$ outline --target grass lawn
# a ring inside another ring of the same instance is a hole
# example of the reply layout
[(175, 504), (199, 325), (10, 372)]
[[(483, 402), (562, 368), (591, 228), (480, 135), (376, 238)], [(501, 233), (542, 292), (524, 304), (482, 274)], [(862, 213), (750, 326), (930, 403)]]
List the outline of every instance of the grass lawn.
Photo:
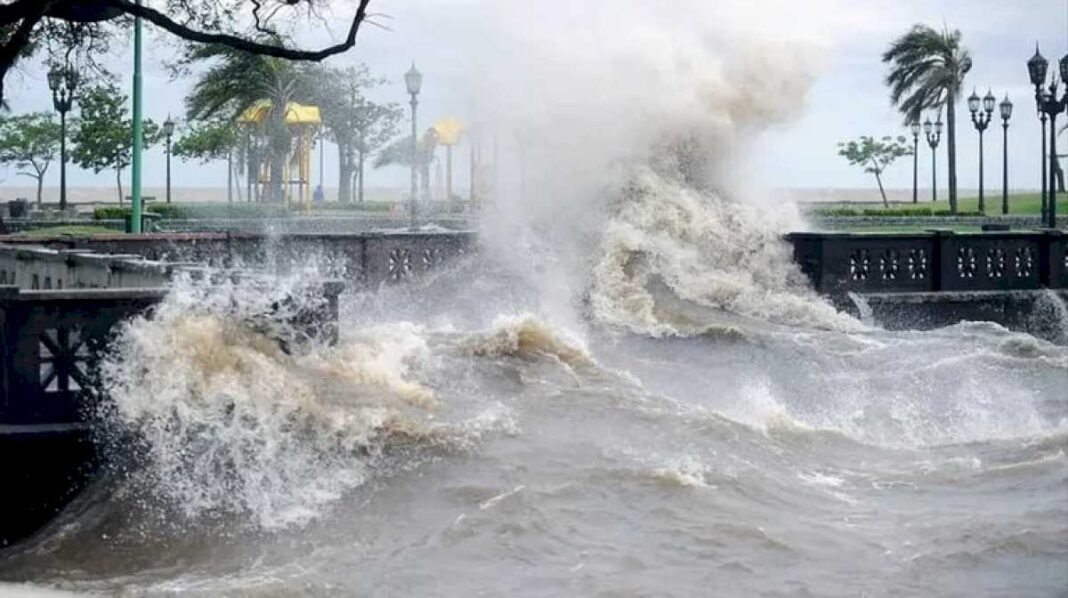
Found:
[[(926, 233), (934, 229), (939, 229), (950, 230), (956, 233), (977, 233), (981, 232), (981, 227), (970, 226), (919, 225), (915, 226), (868, 226), (846, 227), (838, 227), (833, 230), (836, 232), (844, 232), (862, 234), (869, 233), (873, 234), (896, 233)], [(1019, 232), (1023, 229), (1014, 229), (1014, 232)]]
[(66, 226), (60, 226), (50, 227), (15, 233), (22, 236), (43, 236), (66, 235), (86, 235), (109, 234), (114, 234), (120, 231), (104, 227), (87, 225), (70, 225)]
[[(1015, 194), (1009, 193), (1009, 214), (1039, 214), (1041, 205), (1040, 192)], [(1000, 192), (985, 196), (987, 215), (1001, 215), (1002, 198)], [(958, 199), (958, 209), (962, 211), (978, 211), (978, 197), (968, 197)], [(1068, 194), (1060, 193), (1057, 198), (1057, 214), (1066, 214), (1068, 209)], [(948, 207), (948, 201), (941, 201), (937, 202)]]

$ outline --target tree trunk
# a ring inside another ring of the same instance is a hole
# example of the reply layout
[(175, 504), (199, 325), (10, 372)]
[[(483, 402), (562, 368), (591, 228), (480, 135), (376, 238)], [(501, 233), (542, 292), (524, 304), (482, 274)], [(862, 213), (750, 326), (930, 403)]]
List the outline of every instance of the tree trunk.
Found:
[(358, 200), (361, 204), (364, 200), (364, 178), (365, 156), (365, 152), (360, 151), (359, 154), (357, 171), (358, 181), (357, 183), (358, 187)]
[(958, 211), (957, 181), (956, 168), (956, 152), (955, 135), (956, 131), (955, 120), (955, 103), (957, 99), (956, 90), (949, 95), (947, 103), (947, 136), (949, 197), (950, 209), (951, 214), (956, 215)]
[(889, 208), (888, 200), (882, 183), (880, 174), (877, 170), (874, 174), (875, 174), (882, 199), (883, 204), (885, 208)]
[(339, 195), (339, 202), (348, 203), (352, 201), (352, 188), (351, 183), (353, 175), (353, 170), (350, 164), (344, 164), (339, 167), (339, 187), (338, 191)]
[(283, 173), (285, 169), (285, 165), (286, 157), (284, 153), (278, 151), (274, 151), (271, 156), (270, 179), (270, 201), (277, 202), (284, 202), (283, 181)]
[(232, 162), (230, 166), (231, 170), (230, 174), (234, 183), (234, 187), (238, 202), (244, 202), (245, 198), (243, 197), (240, 179), (239, 164)]
[(339, 172), (338, 187), (339, 201), (345, 203), (352, 201), (351, 186), (352, 168), (351, 151), (347, 144), (338, 141)]
[(233, 203), (233, 190), (234, 184), (233, 169), (232, 150), (229, 150), (227, 154), (227, 169), (228, 173), (227, 186), (227, 203)]
[(248, 141), (246, 172), (246, 198), (248, 202), (252, 202), (258, 198), (258, 184), (253, 182), (258, 179), (259, 171), (255, 150), (251, 145), (251, 141)]
[[(38, 209), (42, 209), (43, 203), (42, 194), (43, 180), (48, 168), (48, 164), (46, 161), (43, 168), (39, 167), (36, 163), (32, 164), (37, 174), (36, 178), (37, 180), (37, 186), (36, 201)], [(65, 208), (65, 206), (60, 206), (61, 208)]]
[(119, 204), (123, 206), (124, 199), (122, 183), (121, 176), (121, 169), (116, 169), (116, 179), (118, 190)]

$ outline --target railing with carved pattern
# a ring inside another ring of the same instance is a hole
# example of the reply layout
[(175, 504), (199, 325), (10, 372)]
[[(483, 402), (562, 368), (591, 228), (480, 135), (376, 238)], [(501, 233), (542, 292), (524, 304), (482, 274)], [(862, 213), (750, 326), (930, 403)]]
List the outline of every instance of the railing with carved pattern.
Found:
[(902, 234), (793, 233), (786, 237), (793, 244), (795, 260), (819, 293), (838, 295), (850, 292), (915, 292), (1025, 290), (1044, 288), (1068, 288), (1068, 259), (1065, 235), (1060, 231), (1022, 232), (992, 232), (972, 234), (956, 234), (946, 231), (933, 231), (928, 233)]

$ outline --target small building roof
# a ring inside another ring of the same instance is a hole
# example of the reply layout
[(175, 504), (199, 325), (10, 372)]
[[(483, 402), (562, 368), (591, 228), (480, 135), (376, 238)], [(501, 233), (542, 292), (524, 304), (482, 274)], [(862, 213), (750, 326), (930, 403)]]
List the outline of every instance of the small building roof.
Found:
[[(288, 102), (286, 106), (285, 119), (286, 125), (322, 124), (319, 107), (300, 104), (296, 102)], [(271, 100), (260, 100), (244, 111), (237, 120), (242, 123), (263, 123), (274, 104)]]

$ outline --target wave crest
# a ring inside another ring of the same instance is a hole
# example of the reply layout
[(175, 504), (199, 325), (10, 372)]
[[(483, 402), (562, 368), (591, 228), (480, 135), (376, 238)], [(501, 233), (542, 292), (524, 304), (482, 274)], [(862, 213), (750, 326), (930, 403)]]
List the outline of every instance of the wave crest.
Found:
[(435, 416), (439, 405), (432, 391), (415, 381), (413, 369), (428, 351), (420, 328), (406, 323), (369, 329), (335, 347), (318, 347), (301, 356), (288, 355), (274, 339), (250, 329), (241, 319), (213, 314), (161, 309), (154, 319), (137, 318), (119, 335), (113, 352), (102, 365), (103, 388), (111, 399), (111, 420), (117, 432), (135, 437), (139, 463), (131, 481), (137, 489), (149, 492), (164, 507), (190, 519), (238, 515), (265, 529), (299, 525), (317, 516), (323, 506), (366, 481), (381, 467), (408, 467), (420, 459), (406, 449), (465, 449), (492, 424), (483, 413), (470, 422), (442, 423)]
[(661, 153), (678, 154), (670, 159), (657, 159), (635, 170), (627, 186), (607, 207), (607, 222), (601, 237), (599, 258), (594, 267), (589, 301), (595, 319), (610, 325), (653, 336), (700, 334), (706, 329), (706, 316), (685, 313), (656, 295), (658, 285), (675, 299), (708, 310), (790, 326), (849, 331), (863, 329), (859, 322), (835, 310), (810, 290), (803, 275), (793, 264), (789, 246), (769, 222), (769, 215), (754, 207), (729, 200), (703, 182), (702, 149), (692, 144), (662, 148)]
[(486, 334), (476, 336), (469, 340), (468, 348), (473, 355), (486, 357), (513, 357), (527, 359), (550, 357), (570, 366), (590, 366), (593, 361), (586, 349), (576, 340), (568, 337), (534, 316), (529, 314), (516, 317), (500, 317), (494, 322), (492, 331)]

